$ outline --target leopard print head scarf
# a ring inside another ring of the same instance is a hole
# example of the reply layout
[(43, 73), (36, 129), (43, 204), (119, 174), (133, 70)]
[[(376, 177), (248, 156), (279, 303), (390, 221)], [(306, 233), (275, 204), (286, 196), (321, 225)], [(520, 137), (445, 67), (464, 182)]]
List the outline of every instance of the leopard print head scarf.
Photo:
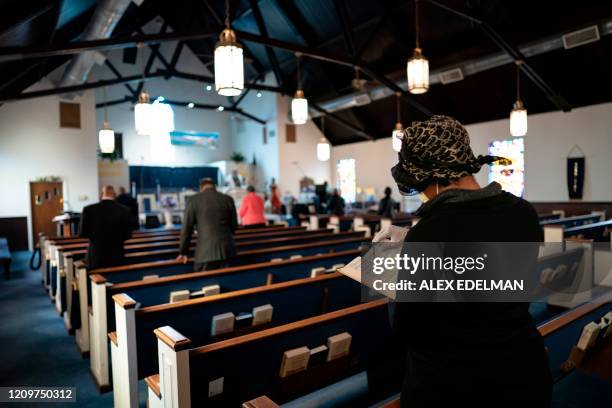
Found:
[(510, 160), (496, 156), (475, 156), (470, 146), (470, 140), (467, 132), (460, 122), (450, 117), (441, 115), (435, 115), (423, 122), (414, 122), (404, 130), (402, 137), (402, 148), (398, 155), (399, 163), (391, 169), (392, 175), (400, 190), (404, 194), (414, 194), (422, 191), (432, 182), (436, 180), (454, 180), (464, 176), (476, 173), (481, 169), (482, 165), (497, 162), (504, 164), (511, 164)]

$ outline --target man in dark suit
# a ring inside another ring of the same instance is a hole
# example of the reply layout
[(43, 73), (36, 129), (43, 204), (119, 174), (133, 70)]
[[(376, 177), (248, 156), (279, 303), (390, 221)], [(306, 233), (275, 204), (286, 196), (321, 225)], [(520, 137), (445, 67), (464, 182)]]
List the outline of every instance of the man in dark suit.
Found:
[(124, 187), (119, 187), (119, 194), (116, 199), (117, 202), (129, 208), (131, 217), (131, 221), (132, 229), (139, 229), (139, 211), (138, 204), (137, 200), (132, 197), (126, 190)]
[(89, 245), (87, 257), (88, 268), (96, 268), (120, 265), (124, 259), (124, 242), (131, 237), (130, 210), (115, 201), (116, 192), (112, 186), (105, 186), (102, 190), (102, 197), (99, 203), (87, 206), (83, 209), (80, 222), (80, 236), (89, 239)]
[(236, 254), (236, 250), (233, 235), (238, 226), (236, 209), (232, 198), (227, 195), (218, 192), (212, 179), (206, 177), (200, 181), (200, 192), (190, 197), (184, 213), (180, 244), (180, 254), (176, 260), (187, 264), (190, 243), (194, 227), (196, 225), (198, 233), (194, 264), (194, 271), (201, 271), (220, 268), (228, 265), (227, 260)]

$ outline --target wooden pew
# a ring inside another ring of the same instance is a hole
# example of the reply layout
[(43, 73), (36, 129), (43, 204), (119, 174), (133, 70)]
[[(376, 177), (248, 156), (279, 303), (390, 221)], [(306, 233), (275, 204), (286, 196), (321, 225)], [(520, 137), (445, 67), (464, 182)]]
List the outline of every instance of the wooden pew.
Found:
[[(217, 406), (237, 406), (242, 402), (264, 393), (274, 400), (283, 401), (357, 373), (367, 368), (371, 353), (387, 346), (391, 335), (389, 324), (386, 299), (361, 304), (314, 317), (202, 346), (193, 348), (192, 341), (171, 327), (160, 327), (154, 331), (158, 339), (159, 377), (148, 377), (150, 407), (172, 406), (177, 408)], [(312, 348), (326, 343), (328, 338), (347, 331), (352, 336), (349, 354), (338, 358), (311, 366), (306, 370), (281, 379), (278, 374), (283, 353), (288, 350), (304, 346)], [(152, 390), (159, 390), (158, 395)]]
[(550, 220), (542, 221), (539, 224), (543, 226), (548, 225), (560, 225), (566, 228), (582, 225), (603, 221), (606, 215), (602, 212), (591, 212), (593, 213), (584, 215)]
[[(54, 284), (51, 288), (52, 292), (60, 295), (54, 297), (57, 312), (61, 315), (67, 310), (67, 306), (62, 288), (70, 287), (74, 274), (73, 265), (76, 260), (83, 259), (87, 253), (88, 242), (74, 244), (54, 246), (56, 253), (54, 257), (57, 261), (57, 268), (51, 272), (51, 279)], [(307, 242), (311, 240), (315, 240), (323, 234), (331, 234), (332, 230), (324, 229), (313, 231), (307, 231), (303, 228), (282, 230), (270, 232), (262, 232), (254, 234), (240, 234), (235, 237), (239, 249), (254, 249), (261, 240), (268, 239), (272, 245), (285, 238), (289, 241), (295, 239), (292, 243)], [(126, 241), (125, 250), (128, 253), (166, 249), (167, 250), (179, 248), (180, 241), (177, 236), (172, 238), (164, 237), (144, 238)], [(71, 260), (67, 259), (66, 254), (71, 254)], [(196, 245), (196, 237), (192, 241), (192, 245)], [(266, 245), (262, 243), (258, 245)]]
[(89, 318), (90, 326), (90, 351), (91, 371), (100, 389), (103, 389), (109, 385), (108, 377), (106, 339), (107, 333), (115, 330), (116, 315), (113, 297), (119, 294), (124, 294), (135, 300), (143, 308), (168, 303), (171, 291), (188, 290), (196, 295), (204, 286), (219, 285), (221, 294), (258, 286), (262, 286), (310, 277), (313, 268), (323, 267), (330, 271), (334, 265), (345, 264), (360, 254), (358, 250), (353, 250), (306, 257), (278, 262), (267, 262), (202, 272), (195, 272), (161, 278), (135, 281), (113, 284), (100, 275), (90, 275), (92, 299), (92, 305)]
[[(103, 276), (107, 281), (115, 283), (140, 280), (147, 275), (155, 274), (161, 277), (191, 272), (193, 268), (192, 260), (185, 265), (174, 260), (166, 260), (126, 265), (117, 267), (88, 270), (85, 264), (80, 261), (75, 262), (75, 284), (71, 290), (78, 290), (78, 304), (71, 304), (70, 308), (79, 307), (80, 313), (80, 328), (75, 331), (75, 338), (79, 351), (85, 355), (89, 353), (89, 310), (88, 306), (91, 296), (87, 278), (88, 274), (98, 274)], [(281, 246), (245, 251), (241, 252), (231, 260), (231, 265), (246, 265), (269, 261), (278, 258), (286, 259), (292, 256), (306, 256), (355, 249), (359, 247), (364, 239), (360, 237), (302, 244)]]
[[(586, 352), (582, 352), (575, 347), (584, 326), (590, 322), (597, 321), (604, 315), (612, 310), (612, 293), (608, 292), (588, 303), (571, 310), (538, 325), (538, 329), (543, 338), (548, 353), (551, 372), (553, 376), (553, 380), (557, 382), (574, 369), (594, 370), (610, 363), (598, 357), (604, 349), (609, 350), (612, 346), (612, 336), (601, 340)], [(354, 381), (349, 385), (345, 381), (304, 396), (283, 405), (289, 408), (311, 405), (315, 399), (318, 404), (329, 406), (331, 401), (335, 401), (340, 389), (343, 393), (358, 396), (368, 395), (367, 381)], [(399, 394), (394, 397), (373, 405), (374, 407), (385, 408), (399, 408)], [(157, 378), (152, 378), (146, 383), (150, 386), (159, 387), (159, 382)], [(149, 390), (149, 398), (157, 393)], [(356, 400), (355, 405), (360, 402)]]
[(550, 221), (555, 220), (562, 218), (562, 213), (560, 212), (553, 212), (549, 213), (546, 213), (538, 214), (538, 218), (540, 222)]
[[(152, 330), (169, 324), (192, 341), (192, 346), (203, 345), (304, 319), (359, 304), (361, 296), (360, 284), (338, 273), (332, 273), (314, 278), (306, 278), (264, 286), (245, 289), (218, 295), (169, 304), (157, 305), (134, 310), (135, 300), (123, 293), (114, 296), (117, 319), (117, 332), (109, 334), (112, 359), (112, 370), (115, 407), (138, 407), (138, 382), (131, 380), (144, 378), (159, 371), (157, 359), (157, 340)], [(250, 312), (254, 308), (263, 305), (272, 305), (274, 309), (271, 322), (265, 324), (243, 326), (228, 333), (217, 335), (211, 334), (213, 316), (231, 312), (237, 315), (241, 312)], [(299, 308), (295, 304), (295, 299), (300, 299)]]

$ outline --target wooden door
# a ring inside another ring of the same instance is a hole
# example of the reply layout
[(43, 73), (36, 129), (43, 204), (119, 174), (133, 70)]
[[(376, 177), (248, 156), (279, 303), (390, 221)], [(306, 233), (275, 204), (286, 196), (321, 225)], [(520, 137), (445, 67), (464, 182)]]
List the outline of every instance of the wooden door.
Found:
[(52, 220), (55, 216), (60, 215), (63, 211), (63, 193), (62, 182), (30, 182), (30, 192), (32, 224), (33, 243), (38, 243), (38, 233), (43, 233), (49, 236), (57, 236), (56, 227)]

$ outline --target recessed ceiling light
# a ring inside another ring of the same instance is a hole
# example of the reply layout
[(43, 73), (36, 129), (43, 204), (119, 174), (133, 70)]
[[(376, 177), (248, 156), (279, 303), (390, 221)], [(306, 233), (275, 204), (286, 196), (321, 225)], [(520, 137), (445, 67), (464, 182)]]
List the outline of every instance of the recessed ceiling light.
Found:
[(207, 86), (206, 84), (206, 89), (207, 91), (211, 91), (212, 89), (212, 85), (208, 84)]
[(220, 112), (224, 111), (224, 107), (222, 106), (220, 106), (216, 109)]
[(262, 96), (262, 94), (259, 90), (256, 95), (258, 97), (256, 98), (261, 98)]
[(187, 108), (191, 109), (194, 108), (195, 104), (192, 102), (191, 102), (187, 104)]

